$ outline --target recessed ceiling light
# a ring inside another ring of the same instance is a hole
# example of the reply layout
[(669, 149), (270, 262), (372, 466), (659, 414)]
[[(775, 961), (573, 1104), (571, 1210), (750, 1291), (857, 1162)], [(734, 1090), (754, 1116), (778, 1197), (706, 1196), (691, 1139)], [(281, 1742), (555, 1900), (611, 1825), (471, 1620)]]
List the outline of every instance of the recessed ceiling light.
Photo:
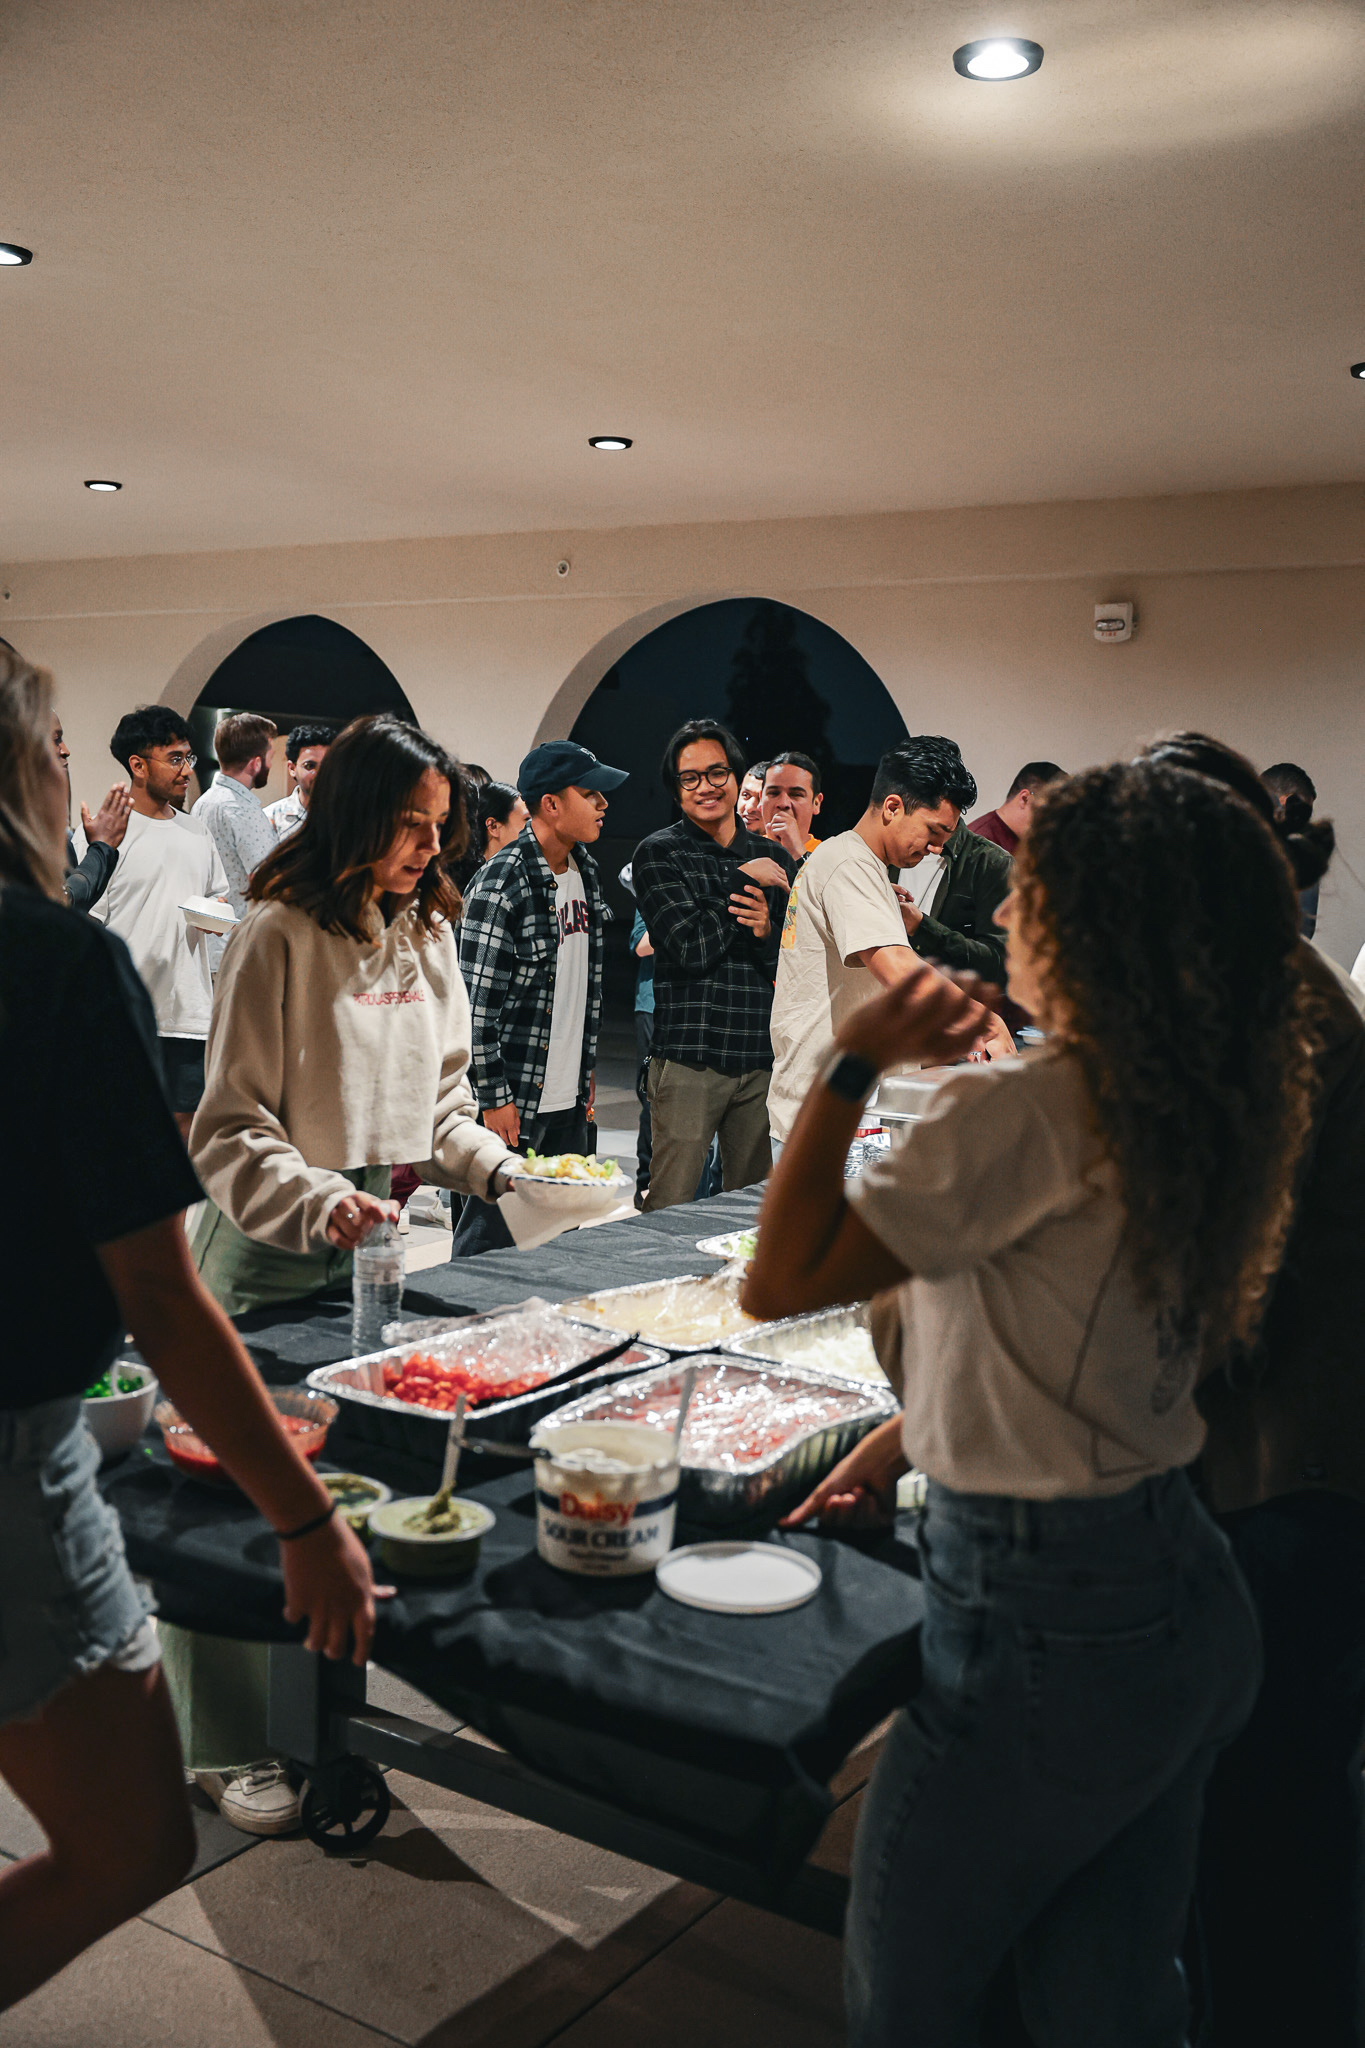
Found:
[(954, 68), (961, 76), (980, 81), (1005, 81), (1032, 74), (1040, 68), (1044, 53), (1040, 44), (1021, 38), (1008, 37), (976, 40), (960, 47), (953, 56)]
[(85, 481), (85, 489), (99, 493), (111, 493), (120, 491), (122, 487), (121, 482), (107, 479), (91, 479)]
[(589, 437), (589, 447), (603, 451), (627, 451), (633, 444), (631, 438), (618, 435), (606, 435)]
[(1354, 379), (1365, 381), (1365, 362), (1359, 362), (1350, 366), (1350, 374)]
[(0, 241), (0, 266), (16, 267), (30, 264), (33, 259), (33, 252), (19, 245)]

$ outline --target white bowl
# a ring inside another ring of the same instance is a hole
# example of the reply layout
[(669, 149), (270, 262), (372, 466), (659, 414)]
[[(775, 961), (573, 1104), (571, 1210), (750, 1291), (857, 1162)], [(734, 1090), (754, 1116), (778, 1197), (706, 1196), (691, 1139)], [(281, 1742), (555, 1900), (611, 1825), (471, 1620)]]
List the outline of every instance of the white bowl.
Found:
[(223, 936), (232, 931), (239, 920), (228, 904), (217, 899), (205, 897), (190, 897), (179, 905), (187, 924), (192, 928)]
[(84, 1421), (101, 1450), (103, 1463), (109, 1463), (132, 1450), (150, 1424), (158, 1395), (158, 1383), (148, 1368), (139, 1364), (116, 1364), (111, 1370), (118, 1379), (136, 1374), (142, 1383), (136, 1390), (82, 1401)]

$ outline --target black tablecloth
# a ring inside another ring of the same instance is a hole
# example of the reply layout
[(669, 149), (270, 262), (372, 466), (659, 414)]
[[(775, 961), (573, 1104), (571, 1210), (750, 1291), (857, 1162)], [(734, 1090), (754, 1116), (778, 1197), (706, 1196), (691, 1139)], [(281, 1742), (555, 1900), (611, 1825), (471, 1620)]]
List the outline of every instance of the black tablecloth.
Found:
[[(718, 1261), (696, 1251), (698, 1239), (754, 1226), (763, 1191), (755, 1187), (612, 1224), (574, 1231), (534, 1250), (500, 1250), (423, 1269), (407, 1279), (403, 1300), (404, 1317), (486, 1312), (534, 1295), (557, 1301), (610, 1287), (720, 1270)], [(298, 1304), (251, 1312), (234, 1320), (263, 1376), (272, 1383), (291, 1383), (316, 1367), (351, 1357), (349, 1288), (337, 1288)]]
[[(437, 1584), (408, 1579), (381, 1612), (374, 1658), (545, 1774), (743, 1854), (775, 1874), (793, 1868), (811, 1846), (830, 1808), (825, 1784), (856, 1742), (914, 1690), (922, 1599), (909, 1532), (858, 1544), (804, 1535), (781, 1538), (818, 1559), (824, 1577), (815, 1601), (790, 1613), (761, 1617), (718, 1616), (675, 1604), (647, 1577), (609, 1583), (560, 1574), (536, 1555), (534, 1494), (529, 1470), (462, 1487), (491, 1505), (497, 1518), (471, 1579)], [(110, 1473), (105, 1490), (120, 1514), (132, 1568), (154, 1581), (167, 1618), (210, 1632), (267, 1640), (293, 1640), (282, 1620), (277, 1543), (242, 1497), (212, 1490), (173, 1469), (159, 1444)], [(404, 1307), (418, 1313), (490, 1308), (535, 1292), (556, 1298), (639, 1279), (715, 1269), (695, 1249), (696, 1238), (753, 1222), (755, 1190), (574, 1235), (533, 1252), (496, 1252), (418, 1275)], [(347, 1302), (322, 1298), (298, 1310), (244, 1316), (238, 1324), (266, 1375), (278, 1381), (349, 1353)], [(390, 1479), (378, 1450), (361, 1467)], [(679, 1528), (678, 1542), (703, 1539), (711, 1532)]]

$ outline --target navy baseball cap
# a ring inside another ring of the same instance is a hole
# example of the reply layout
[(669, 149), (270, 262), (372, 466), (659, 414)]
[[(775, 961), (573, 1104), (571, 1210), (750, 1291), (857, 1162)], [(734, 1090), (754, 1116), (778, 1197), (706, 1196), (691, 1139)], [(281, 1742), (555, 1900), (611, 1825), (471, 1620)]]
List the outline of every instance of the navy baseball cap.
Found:
[(525, 757), (518, 770), (517, 787), (523, 799), (532, 810), (543, 795), (560, 791), (570, 786), (606, 793), (617, 788), (628, 779), (628, 773), (600, 762), (591, 751), (570, 741), (546, 742), (535, 748)]

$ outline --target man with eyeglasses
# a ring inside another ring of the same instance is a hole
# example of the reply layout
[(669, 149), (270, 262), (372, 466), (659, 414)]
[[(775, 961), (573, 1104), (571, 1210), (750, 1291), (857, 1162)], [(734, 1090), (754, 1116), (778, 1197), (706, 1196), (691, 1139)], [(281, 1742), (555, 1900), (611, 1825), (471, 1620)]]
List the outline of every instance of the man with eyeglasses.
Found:
[(782, 914), (796, 865), (788, 853), (740, 823), (736, 807), (746, 762), (734, 736), (712, 720), (693, 720), (676, 732), (664, 754), (661, 777), (683, 813), (678, 822), (646, 838), (636, 850), (632, 871), (638, 903), (655, 950), (655, 1021), (647, 1087), (654, 1139), (646, 1209), (655, 1210), (691, 1200), (713, 1137), (719, 1135), (723, 1186), (728, 1190), (763, 1179), (770, 1167), (767, 1096), (773, 1062), (770, 1022)]
[(148, 705), (123, 716), (109, 745), (128, 773), (133, 801), (120, 856), (105, 892), (89, 913), (123, 938), (153, 1001), (166, 1094), (185, 1138), (204, 1086), (204, 1052), (212, 1004), (210, 933), (189, 926), (180, 905), (191, 897), (227, 898), (228, 880), (218, 853), (202, 824), (183, 813), (196, 758), (185, 721), (166, 705)]

